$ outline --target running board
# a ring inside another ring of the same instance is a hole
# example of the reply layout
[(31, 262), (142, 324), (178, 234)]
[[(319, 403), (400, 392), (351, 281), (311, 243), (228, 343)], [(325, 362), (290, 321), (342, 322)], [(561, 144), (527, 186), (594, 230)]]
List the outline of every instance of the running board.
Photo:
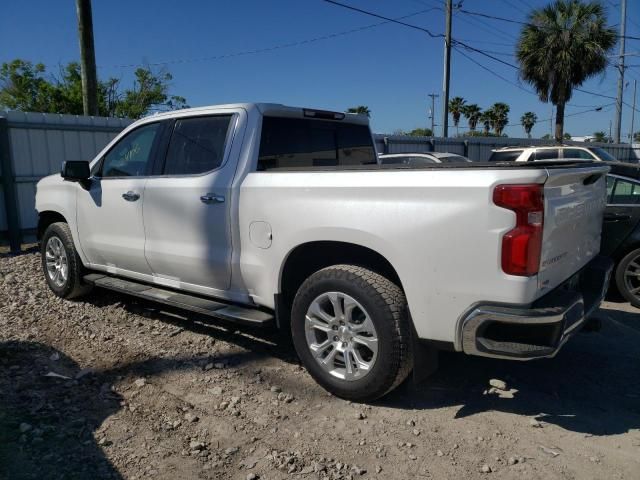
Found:
[(96, 273), (83, 276), (84, 283), (112, 290), (152, 301), (195, 312), (220, 319), (240, 324), (261, 327), (271, 326), (275, 317), (269, 313), (260, 310), (223, 303), (192, 295), (159, 288), (133, 281)]

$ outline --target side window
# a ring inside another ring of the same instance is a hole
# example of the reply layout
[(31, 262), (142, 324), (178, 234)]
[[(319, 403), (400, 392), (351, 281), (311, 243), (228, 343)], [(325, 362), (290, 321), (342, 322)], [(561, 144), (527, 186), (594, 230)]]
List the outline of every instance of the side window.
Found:
[(102, 171), (101, 175), (103, 178), (116, 177), (143, 176), (147, 174), (150, 166), (153, 146), (161, 127), (159, 123), (152, 123), (136, 129), (124, 136), (105, 156), (102, 163)]
[(560, 154), (559, 149), (542, 149), (536, 150), (535, 155), (535, 160), (554, 160), (559, 158), (560, 157), (559, 152)]
[(631, 182), (618, 178), (615, 183), (615, 187), (612, 194), (610, 203), (613, 204), (631, 205), (640, 204), (640, 183)]
[(221, 166), (224, 158), (226, 140), (232, 115), (221, 115), (219, 116), (197, 117), (176, 120), (169, 144), (167, 152), (163, 174), (168, 175), (180, 175), (201, 174), (215, 169)]
[(594, 160), (594, 156), (587, 151), (581, 149), (569, 148), (563, 148), (563, 158), (568, 159)]

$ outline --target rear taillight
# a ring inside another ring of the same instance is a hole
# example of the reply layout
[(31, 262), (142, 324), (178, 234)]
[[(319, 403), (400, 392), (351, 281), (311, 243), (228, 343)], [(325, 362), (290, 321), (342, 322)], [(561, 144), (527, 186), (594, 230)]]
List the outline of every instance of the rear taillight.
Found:
[(503, 236), (501, 261), (503, 271), (509, 275), (529, 276), (537, 274), (539, 269), (542, 245), (542, 237), (544, 218), (544, 207), (542, 186), (538, 184), (520, 184), (516, 185), (499, 185), (494, 189), (493, 200), (497, 206), (514, 211), (516, 215), (516, 226)]

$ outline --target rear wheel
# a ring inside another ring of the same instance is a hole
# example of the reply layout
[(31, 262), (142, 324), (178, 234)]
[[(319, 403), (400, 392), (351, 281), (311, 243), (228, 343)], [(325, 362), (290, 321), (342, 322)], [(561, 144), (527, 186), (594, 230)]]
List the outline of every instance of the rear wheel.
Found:
[(56, 222), (47, 227), (42, 239), (41, 248), (42, 266), (46, 281), (53, 293), (60, 297), (69, 299), (78, 297), (89, 292), (91, 287), (82, 283), (82, 278), (85, 272), (84, 268), (75, 248), (68, 224), (61, 222)]
[(405, 297), (401, 289), (388, 279), (365, 268), (349, 265), (336, 265), (316, 272), (303, 283), (296, 295), (292, 310), (292, 333), (294, 345), (301, 360), (313, 378), (328, 391), (340, 397), (358, 401), (370, 401), (380, 397), (392, 390), (406, 378), (412, 367), (410, 344), (410, 334)]
[(617, 288), (624, 298), (636, 307), (640, 308), (640, 248), (637, 248), (626, 255), (617, 265), (615, 278)]

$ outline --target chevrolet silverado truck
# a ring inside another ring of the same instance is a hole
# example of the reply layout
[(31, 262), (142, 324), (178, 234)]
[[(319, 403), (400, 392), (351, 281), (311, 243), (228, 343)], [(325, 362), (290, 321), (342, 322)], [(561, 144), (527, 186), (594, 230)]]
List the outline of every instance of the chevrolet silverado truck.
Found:
[(475, 355), (519, 360), (552, 357), (600, 303), (608, 283), (612, 265), (599, 254), (608, 167), (601, 164), (557, 162), (456, 163), (417, 166), (380, 164), (366, 116), (270, 104), (235, 104), (177, 111), (147, 117), (130, 125), (91, 161), (66, 161), (61, 173), (44, 178), (37, 185), (36, 203), (44, 275), (52, 293), (71, 300), (98, 286), (228, 321), (258, 326), (272, 326), (288, 331), (302, 364), (319, 384), (337, 396), (367, 402), (383, 395), (401, 383), (412, 370), (420, 375), (435, 369), (438, 349), (448, 349)]

